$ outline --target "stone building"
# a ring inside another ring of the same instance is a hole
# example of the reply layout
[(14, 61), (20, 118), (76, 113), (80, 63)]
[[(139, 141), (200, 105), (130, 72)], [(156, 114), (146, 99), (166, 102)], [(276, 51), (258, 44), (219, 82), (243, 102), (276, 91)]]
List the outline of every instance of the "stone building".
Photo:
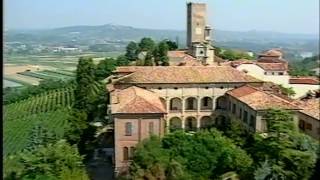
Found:
[(124, 171), (130, 161), (130, 158), (136, 144), (151, 134), (154, 134), (159, 136), (177, 129), (182, 129), (188, 132), (194, 132), (201, 128), (206, 128), (218, 123), (225, 121), (231, 118), (230, 114), (244, 121), (252, 131), (265, 131), (266, 127), (265, 123), (262, 117), (265, 110), (272, 107), (282, 108), (297, 111), (299, 109), (288, 101), (279, 97), (259, 90), (256, 87), (262, 86), (263, 82), (252, 77), (231, 67), (225, 66), (170, 66), (168, 67), (119, 67), (114, 71), (115, 75), (111, 78), (111, 82), (108, 86), (111, 103), (109, 109), (109, 113), (114, 123), (115, 141), (115, 166), (117, 171)]

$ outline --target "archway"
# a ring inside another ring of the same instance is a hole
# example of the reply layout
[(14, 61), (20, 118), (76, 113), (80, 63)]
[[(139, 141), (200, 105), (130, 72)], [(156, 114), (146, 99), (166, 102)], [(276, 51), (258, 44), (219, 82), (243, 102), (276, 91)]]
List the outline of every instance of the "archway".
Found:
[(190, 97), (186, 99), (186, 104), (185, 102), (186, 106), (186, 110), (197, 110), (197, 99), (193, 97)]
[(182, 120), (178, 117), (173, 117), (172, 119), (171, 117), (169, 124), (169, 128), (170, 132), (174, 132), (173, 131), (182, 129)]
[(214, 125), (214, 122), (211, 117), (207, 116), (205, 116), (201, 118), (200, 121), (200, 128), (205, 128), (203, 129), (210, 128)]
[(196, 131), (197, 129), (197, 119), (194, 117), (187, 117), (185, 121), (185, 130), (188, 131)]
[(212, 98), (208, 97), (203, 97), (201, 100), (201, 110), (212, 110)]
[(217, 98), (216, 101), (216, 109), (218, 109), (225, 110), (227, 107), (227, 98), (225, 96), (221, 96)]
[(182, 109), (182, 100), (179, 98), (172, 98), (170, 101), (170, 111), (181, 111)]

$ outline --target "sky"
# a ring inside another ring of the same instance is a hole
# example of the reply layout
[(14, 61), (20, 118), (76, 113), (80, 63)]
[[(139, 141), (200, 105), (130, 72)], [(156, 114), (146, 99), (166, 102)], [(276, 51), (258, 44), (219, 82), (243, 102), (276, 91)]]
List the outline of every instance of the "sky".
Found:
[[(99, 25), (108, 24), (125, 25), (142, 28), (159, 29), (167, 29), (186, 30), (186, 2), (191, 2), (185, 0), (4, 0), (4, 24), (6, 29), (42, 29), (78, 25)], [(215, 29), (237, 31), (248, 31), (252, 30), (263, 31), (271, 31), (291, 33), (319, 34), (319, 0), (200, 0), (193, 0), (192, 2), (200, 2), (207, 3), (207, 8), (208, 24)]]

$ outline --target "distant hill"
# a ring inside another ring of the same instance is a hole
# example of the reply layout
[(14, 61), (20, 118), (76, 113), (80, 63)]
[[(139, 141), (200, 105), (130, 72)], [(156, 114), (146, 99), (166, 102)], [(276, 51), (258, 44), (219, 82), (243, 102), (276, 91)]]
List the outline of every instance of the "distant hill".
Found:
[[(183, 46), (185, 45), (185, 31), (171, 30), (162, 30), (150, 29), (136, 28), (128, 26), (105, 24), (107, 25), (93, 26), (74, 26), (51, 29), (39, 30), (7, 30), (5, 33), (5, 42), (12, 42), (36, 43), (55, 44), (68, 44), (72, 43), (80, 45), (88, 45), (100, 43), (115, 42), (115, 41), (122, 42), (135, 41), (139, 40), (143, 37), (151, 37), (157, 40), (168, 38), (174, 41), (178, 39), (179, 43)], [(267, 47), (282, 47), (280, 46), (286, 47), (294, 44), (298, 49), (302, 48), (301, 51), (318, 51), (318, 35), (314, 34), (291, 34), (262, 31), (251, 31), (243, 32), (219, 30), (215, 29), (213, 33), (213, 40), (219, 45), (234, 48), (253, 49), (253, 51), (258, 51)]]

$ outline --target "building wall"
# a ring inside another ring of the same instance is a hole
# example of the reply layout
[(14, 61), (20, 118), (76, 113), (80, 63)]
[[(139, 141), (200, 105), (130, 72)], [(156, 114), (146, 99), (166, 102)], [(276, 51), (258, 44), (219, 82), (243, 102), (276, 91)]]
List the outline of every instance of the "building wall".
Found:
[[(301, 130), (305, 133), (318, 140), (320, 140), (320, 120), (313, 118), (303, 113), (299, 112), (296, 114), (298, 115), (299, 123), (300, 130)], [(303, 121), (305, 125), (304, 124), (304, 128), (301, 127), (301, 122), (299, 121)], [(307, 124), (311, 125), (311, 128), (306, 127), (308, 126)]]
[[(113, 115), (114, 125), (115, 151), (115, 168), (116, 172), (120, 172), (125, 171), (129, 164), (131, 160), (124, 160), (124, 147), (127, 147), (129, 150), (129, 158), (131, 155), (130, 149), (135, 147), (141, 140), (148, 138), (152, 134), (159, 136), (162, 136), (164, 133), (164, 124), (163, 115), (156, 114), (154, 115), (149, 115), (146, 114), (142, 115)], [(126, 123), (132, 123), (132, 134), (129, 136), (126, 135)], [(148, 123), (153, 123), (153, 133), (149, 133), (150, 129), (149, 130), (150, 124)]]
[[(252, 76), (256, 78), (265, 81), (269, 81), (278, 84), (283, 84), (281, 85), (286, 86), (288, 85), (290, 76), (284, 71), (266, 71), (260, 67), (254, 64), (241, 64), (235, 69), (238, 69), (240, 71), (247, 71), (247, 74)], [(285, 75), (279, 75), (279, 73), (283, 73)]]

